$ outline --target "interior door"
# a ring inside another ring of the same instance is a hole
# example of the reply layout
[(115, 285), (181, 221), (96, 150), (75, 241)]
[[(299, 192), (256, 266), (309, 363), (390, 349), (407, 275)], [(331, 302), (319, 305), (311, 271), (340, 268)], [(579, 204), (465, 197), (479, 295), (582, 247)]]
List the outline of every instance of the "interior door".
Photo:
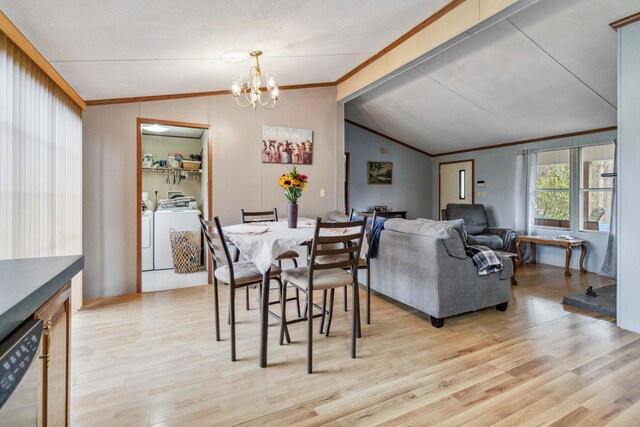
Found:
[(470, 204), (474, 203), (474, 189), (473, 185), (474, 179), (474, 160), (467, 160), (465, 161), (449, 162), (440, 164), (439, 183), (439, 197), (440, 213), (449, 203)]

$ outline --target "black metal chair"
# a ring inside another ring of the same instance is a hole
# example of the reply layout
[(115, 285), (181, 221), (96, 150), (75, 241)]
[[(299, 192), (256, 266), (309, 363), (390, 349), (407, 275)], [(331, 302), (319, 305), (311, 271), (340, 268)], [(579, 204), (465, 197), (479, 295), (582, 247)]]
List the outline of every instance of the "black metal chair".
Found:
[[(320, 290), (330, 292), (330, 306), (332, 306), (336, 287), (351, 286), (353, 293), (351, 352), (351, 357), (356, 358), (356, 338), (359, 333), (360, 315), (359, 290), (357, 272), (365, 229), (365, 220), (359, 221), (331, 223), (324, 223), (321, 218), (317, 218), (310, 258), (308, 266), (285, 270), (282, 274), (283, 283), (281, 294), (281, 322), (280, 343), (282, 344), (284, 335), (288, 335), (287, 325), (297, 322), (306, 320), (308, 324), (308, 351), (307, 372), (312, 374), (313, 321), (314, 317), (324, 316), (325, 312), (318, 315), (313, 315), (313, 308), (321, 308), (313, 303), (313, 291)], [(305, 316), (292, 320), (286, 320), (287, 287), (289, 283), (307, 295), (307, 305)], [(338, 228), (346, 229), (345, 234), (321, 235), (321, 230), (331, 231)], [(320, 256), (341, 256), (340, 260), (329, 262), (317, 262)], [(330, 310), (328, 317), (327, 331), (333, 318)]]
[[(216, 340), (220, 342), (219, 310), (218, 281), (228, 284), (230, 292), (229, 297), (229, 321), (231, 333), (231, 360), (236, 361), (235, 328), (235, 293), (236, 289), (253, 285), (261, 285), (263, 280), (263, 274), (257, 269), (252, 261), (233, 262), (225, 240), (219, 218), (215, 217), (210, 231), (205, 231), (207, 247), (212, 258), (214, 273), (213, 283), (214, 289), (214, 303)], [(271, 280), (277, 280), (280, 289), (284, 288), (280, 279), (280, 268), (274, 265), (271, 269)], [(204, 228), (210, 222), (200, 219)]]

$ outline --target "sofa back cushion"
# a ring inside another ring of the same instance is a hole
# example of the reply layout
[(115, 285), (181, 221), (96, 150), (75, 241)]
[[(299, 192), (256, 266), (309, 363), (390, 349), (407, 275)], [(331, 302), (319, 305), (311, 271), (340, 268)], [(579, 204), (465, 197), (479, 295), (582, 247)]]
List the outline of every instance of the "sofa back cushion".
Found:
[(392, 218), (385, 221), (385, 230), (408, 234), (429, 236), (443, 241), (444, 246), (449, 256), (461, 259), (466, 259), (466, 251), (463, 241), (458, 232), (453, 225), (432, 221), (428, 222), (426, 221), (408, 220), (397, 218)]
[(424, 218), (418, 218), (417, 220), (422, 222), (440, 224), (444, 226), (448, 226), (449, 225), (453, 227), (458, 233), (460, 237), (465, 248), (468, 246), (467, 237), (467, 233), (465, 228), (465, 224), (463, 219), (459, 219), (446, 221), (436, 221)]
[(483, 204), (448, 204), (446, 208), (447, 213), (447, 217), (449, 220), (458, 219), (463, 219), (464, 221), (466, 232), (471, 235), (481, 234), (488, 226), (488, 222), (485, 210)]

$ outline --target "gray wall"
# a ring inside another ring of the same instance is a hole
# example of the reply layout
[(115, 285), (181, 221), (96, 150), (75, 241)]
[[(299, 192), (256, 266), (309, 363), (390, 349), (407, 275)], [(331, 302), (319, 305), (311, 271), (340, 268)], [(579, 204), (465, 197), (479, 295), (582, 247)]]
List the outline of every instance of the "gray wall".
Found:
[[(485, 187), (479, 189), (474, 182), (474, 191), (483, 191), (487, 195), (483, 198), (476, 197), (476, 203), (484, 204), (488, 211), (490, 225), (502, 227), (513, 227), (515, 216), (514, 196), (515, 192), (515, 169), (517, 152), (527, 149), (540, 149), (573, 147), (601, 142), (612, 141), (616, 136), (616, 132), (612, 131), (569, 138), (564, 138), (536, 143), (456, 154), (448, 156), (436, 157), (432, 171), (432, 194), (434, 195), (430, 213), (432, 219), (438, 219), (439, 177), (439, 164), (443, 162), (475, 159), (475, 181), (485, 180)], [(605, 255), (608, 236), (604, 233), (595, 233), (575, 232), (576, 237), (587, 240), (588, 254), (585, 263), (585, 267), (588, 271), (599, 272)], [(563, 266), (565, 261), (564, 251), (562, 249), (540, 246), (538, 250), (538, 261), (547, 264)], [(568, 233), (551, 230), (538, 229), (536, 234), (545, 235), (555, 235)], [(579, 251), (574, 251), (571, 264), (572, 268), (577, 268), (579, 263)]]
[[(338, 109), (335, 87), (283, 91), (279, 105), (273, 110), (239, 108), (230, 96), (218, 96), (89, 107), (83, 116), (83, 142), (84, 198), (83, 229), (85, 234), (84, 249), (86, 264), (84, 272), (86, 298), (127, 294), (136, 292), (136, 225), (137, 216), (136, 171), (139, 160), (136, 154), (136, 118), (140, 117), (198, 123), (212, 124), (213, 156), (211, 160), (213, 173), (213, 214), (219, 215), (223, 224), (238, 223), (240, 208), (257, 209), (277, 207), (281, 213), (286, 212), (286, 199), (276, 180), (281, 174), (290, 170), (291, 165), (261, 164), (261, 126), (265, 124), (313, 129), (314, 151), (313, 165), (300, 166), (299, 170), (310, 177), (308, 189), (299, 201), (301, 215), (314, 217), (342, 207), (342, 182), (338, 180), (342, 172), (337, 161), (342, 155), (342, 147), (338, 147)], [(326, 197), (320, 197), (320, 189), (326, 189)]]
[(618, 162), (618, 201), (619, 213), (618, 236), (618, 307), (617, 318), (619, 326), (640, 333), (640, 311), (637, 306), (640, 299), (640, 288), (638, 276), (638, 220), (640, 209), (639, 187), (640, 179), (640, 42), (640, 21), (619, 29), (619, 86), (618, 125), (619, 129)]
[[(351, 208), (362, 211), (374, 205), (385, 205), (398, 210), (408, 210), (408, 218), (425, 217), (430, 216), (430, 211), (432, 195), (431, 176), (432, 165), (430, 157), (405, 147), (373, 133), (347, 123), (345, 127), (345, 151), (350, 153), (349, 199)], [(367, 161), (386, 161), (393, 162), (393, 185), (369, 185), (367, 181)], [(381, 154), (381, 148), (387, 148), (388, 154)]]

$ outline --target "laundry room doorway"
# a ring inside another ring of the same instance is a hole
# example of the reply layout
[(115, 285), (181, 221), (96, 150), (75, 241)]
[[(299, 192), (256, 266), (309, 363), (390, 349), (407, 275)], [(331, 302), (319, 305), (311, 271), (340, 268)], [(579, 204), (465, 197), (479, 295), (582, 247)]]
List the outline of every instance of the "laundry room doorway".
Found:
[(144, 118), (138, 118), (136, 123), (138, 160), (137, 169), (137, 292), (151, 292), (192, 286), (205, 285), (211, 282), (210, 266), (201, 231), (199, 217), (212, 220), (212, 144), (211, 125)]

